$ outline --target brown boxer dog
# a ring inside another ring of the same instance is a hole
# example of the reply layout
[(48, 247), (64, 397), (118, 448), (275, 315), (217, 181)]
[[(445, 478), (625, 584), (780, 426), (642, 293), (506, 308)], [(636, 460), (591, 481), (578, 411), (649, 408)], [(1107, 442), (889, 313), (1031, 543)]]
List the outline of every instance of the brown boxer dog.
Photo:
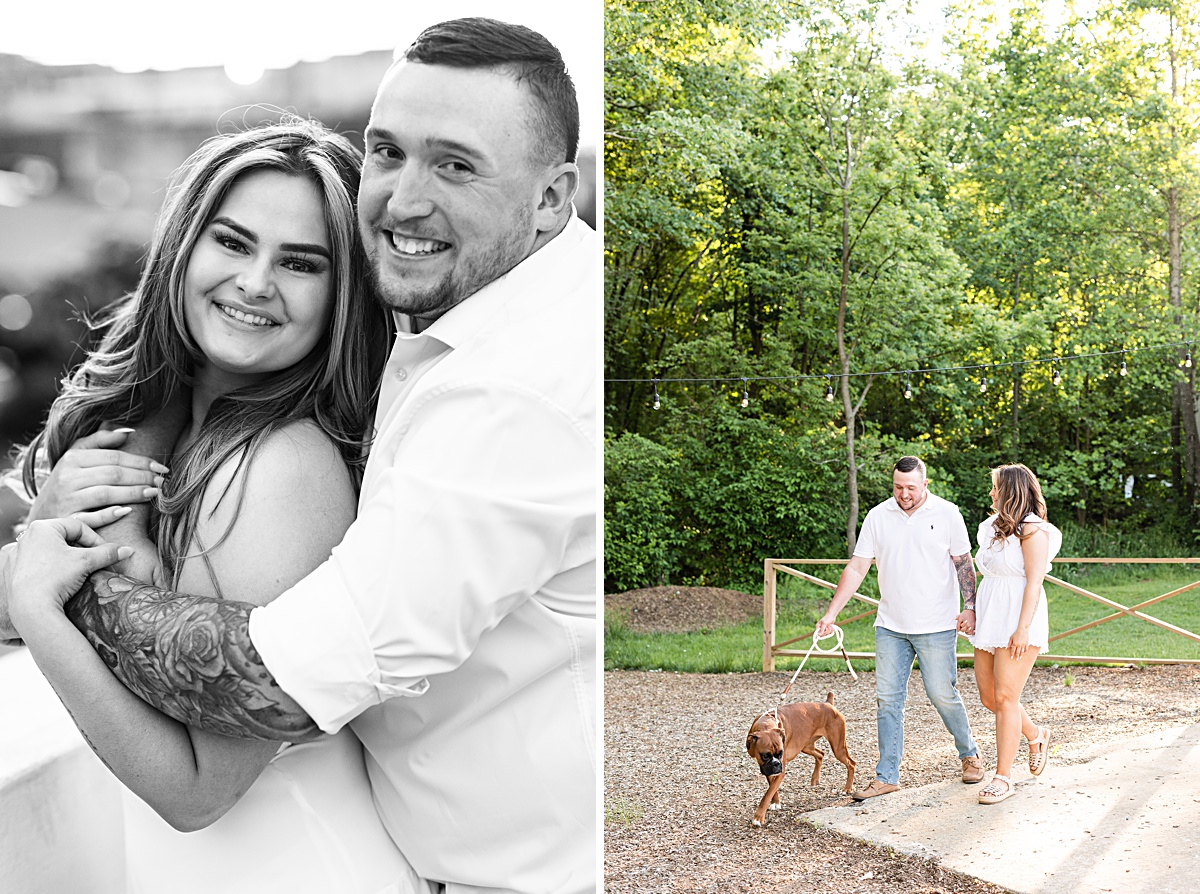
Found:
[(852, 792), (856, 762), (851, 757), (846, 746), (846, 724), (844, 716), (833, 706), (834, 696), (830, 691), (824, 703), (796, 703), (783, 705), (761, 715), (753, 722), (746, 740), (747, 751), (759, 766), (761, 773), (768, 778), (768, 789), (759, 804), (752, 821), (752, 826), (763, 826), (768, 809), (781, 809), (780, 790), (788, 763), (801, 753), (814, 757), (815, 763), (810, 785), (818, 784), (825, 751), (815, 747), (816, 740), (824, 736), (835, 756), (848, 769), (845, 792)]

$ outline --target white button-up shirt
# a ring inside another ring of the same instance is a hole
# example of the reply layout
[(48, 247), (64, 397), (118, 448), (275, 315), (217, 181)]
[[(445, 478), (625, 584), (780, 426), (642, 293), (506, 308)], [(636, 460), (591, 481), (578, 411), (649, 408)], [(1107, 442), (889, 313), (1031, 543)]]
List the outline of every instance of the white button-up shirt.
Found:
[(970, 554), (971, 546), (964, 520), (956, 505), (929, 492), (925, 502), (910, 515), (904, 512), (893, 497), (872, 508), (864, 521), (854, 551), (855, 556), (875, 559), (877, 563), (880, 599), (875, 625), (898, 633), (921, 634), (955, 629), (960, 593), (957, 572), (950, 557)]
[(595, 890), (596, 764), (595, 744), (598, 419), (599, 244), (595, 234), (573, 216), (564, 231), (504, 276), (452, 308), (420, 334), (399, 334), (385, 373), (357, 519), (327, 562), (290, 590), (250, 615), (250, 635), (268, 669), (324, 730), (334, 732), (349, 721), (364, 743), (377, 809), (392, 836), (421, 877), (447, 883), (448, 891), (581, 892)]

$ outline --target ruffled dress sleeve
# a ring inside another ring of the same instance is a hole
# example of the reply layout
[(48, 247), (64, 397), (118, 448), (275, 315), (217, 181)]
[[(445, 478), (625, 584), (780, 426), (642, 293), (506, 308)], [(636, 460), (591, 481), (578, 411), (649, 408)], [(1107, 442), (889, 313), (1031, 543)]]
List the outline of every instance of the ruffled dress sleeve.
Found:
[(1024, 521), (1024, 531), (1035, 529), (1045, 531), (1049, 539), (1049, 547), (1047, 557), (1047, 566), (1044, 573), (1050, 573), (1052, 562), (1061, 548), (1062, 540), (1062, 533), (1056, 526), (1031, 514)]

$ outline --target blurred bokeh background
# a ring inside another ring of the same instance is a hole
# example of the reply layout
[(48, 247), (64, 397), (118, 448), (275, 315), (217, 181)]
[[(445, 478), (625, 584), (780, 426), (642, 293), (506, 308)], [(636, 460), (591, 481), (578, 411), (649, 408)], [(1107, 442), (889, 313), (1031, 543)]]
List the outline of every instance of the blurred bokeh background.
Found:
[[(601, 52), (600, 4), (572, 11), (569, 22), (553, 4), (532, 0), (447, 0), (432, 13), (403, 3), (381, 4), (358, 0), (284, 13), (278, 4), (239, 3), (232, 18), (205, 14), (203, 8), (175, 14), (140, 0), (117, 0), (103, 4), (55, 4), (53, 11), (9, 8), (0, 13), (0, 453), (8, 467), (11, 448), (36, 432), (63, 376), (86, 348), (82, 318), (133, 289), (169, 173), (205, 139), (220, 130), (251, 124), (284, 110), (317, 119), (359, 144), (376, 88), (394, 53), (430, 23), (463, 15), (486, 15), (536, 27), (560, 48), (580, 91), (582, 121), (580, 214), (596, 226), (596, 153), (600, 136)], [(7, 488), (0, 488), (0, 544), (7, 542), (23, 509)]]

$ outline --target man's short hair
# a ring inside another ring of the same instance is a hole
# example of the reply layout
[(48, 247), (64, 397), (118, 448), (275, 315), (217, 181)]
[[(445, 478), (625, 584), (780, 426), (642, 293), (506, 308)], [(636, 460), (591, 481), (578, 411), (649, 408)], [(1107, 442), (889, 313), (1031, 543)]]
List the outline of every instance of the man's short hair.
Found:
[(531, 124), (535, 136), (541, 145), (533, 148), (533, 155), (556, 164), (562, 161), (575, 162), (578, 149), (580, 124), (577, 98), (574, 84), (556, 47), (540, 34), (526, 27), (482, 17), (469, 17), (442, 22), (426, 29), (398, 56), (398, 60), (463, 68), (499, 67), (529, 89), (535, 100)]
[(903, 473), (907, 473), (915, 470), (919, 470), (923, 480), (927, 478), (926, 467), (922, 460), (915, 456), (903, 456), (895, 463), (894, 470)]

